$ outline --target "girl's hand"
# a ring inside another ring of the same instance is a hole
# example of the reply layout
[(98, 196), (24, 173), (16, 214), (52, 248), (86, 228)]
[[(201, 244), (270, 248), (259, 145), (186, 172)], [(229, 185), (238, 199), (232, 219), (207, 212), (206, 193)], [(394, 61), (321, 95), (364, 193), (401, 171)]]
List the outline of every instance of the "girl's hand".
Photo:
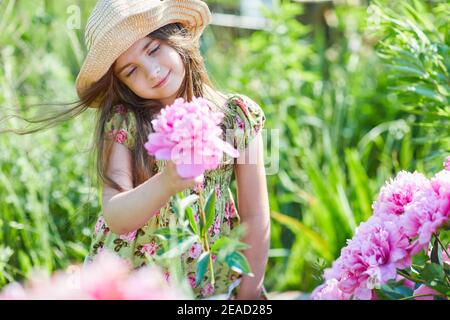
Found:
[(183, 178), (177, 173), (176, 166), (174, 162), (170, 160), (168, 160), (161, 174), (164, 176), (164, 181), (170, 195), (175, 195), (175, 194), (188, 188), (191, 188), (203, 182), (203, 178), (204, 178), (203, 174), (198, 176), (194, 178)]

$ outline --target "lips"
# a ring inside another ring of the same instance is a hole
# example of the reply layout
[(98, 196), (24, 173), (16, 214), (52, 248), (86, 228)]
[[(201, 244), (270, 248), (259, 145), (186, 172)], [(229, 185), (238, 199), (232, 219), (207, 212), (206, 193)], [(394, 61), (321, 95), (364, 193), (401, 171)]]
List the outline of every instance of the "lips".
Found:
[(170, 70), (167, 75), (159, 82), (152, 88), (157, 88), (161, 86), (166, 83), (167, 80), (171, 72)]

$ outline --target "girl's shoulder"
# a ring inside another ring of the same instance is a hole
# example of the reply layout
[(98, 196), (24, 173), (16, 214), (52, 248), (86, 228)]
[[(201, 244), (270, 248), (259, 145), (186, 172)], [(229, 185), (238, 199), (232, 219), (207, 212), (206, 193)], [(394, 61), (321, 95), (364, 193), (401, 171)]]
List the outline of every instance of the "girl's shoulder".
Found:
[(130, 149), (133, 149), (134, 145), (135, 127), (135, 120), (133, 115), (126, 106), (122, 104), (119, 104), (114, 106), (106, 122), (105, 127), (105, 133), (107, 137), (112, 139), (116, 142), (124, 145)]

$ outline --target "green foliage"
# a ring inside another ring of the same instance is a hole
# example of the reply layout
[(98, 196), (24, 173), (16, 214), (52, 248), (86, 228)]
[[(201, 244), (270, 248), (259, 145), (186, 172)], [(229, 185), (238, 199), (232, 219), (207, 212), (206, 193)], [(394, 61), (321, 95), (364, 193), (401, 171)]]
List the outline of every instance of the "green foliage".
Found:
[[(443, 147), (448, 136), (442, 111), (448, 109), (447, 100), (438, 99), (416, 100), (415, 108), (429, 114), (423, 107), (425, 102), (442, 110), (434, 119), (434, 131), (438, 132), (438, 123), (442, 123), (441, 136), (424, 129), (431, 119), (411, 111), (414, 99), (408, 104), (395, 81), (401, 81), (404, 87), (412, 78), (398, 75), (402, 68), (392, 70), (381, 51), (383, 41), (395, 46), (395, 38), (388, 42), (388, 34), (381, 30), (377, 39), (369, 18), (373, 12), (364, 7), (340, 5), (326, 11), (326, 25), (304, 26), (295, 18), (302, 15), (304, 9), (296, 3), (280, 3), (275, 11), (265, 13), (272, 23), (269, 30), (255, 32), (237, 42), (235, 46), (227, 48), (226, 56), (239, 57), (231, 61), (221, 60), (222, 70), (229, 70), (222, 80), (225, 87), (247, 94), (259, 102), (267, 116), (266, 128), (279, 130), (279, 172), (268, 177), (269, 196), (273, 220), (271, 247), (275, 249), (289, 248), (287, 255), (274, 255), (269, 261), (269, 267), (266, 273), (266, 283), (270, 288), (278, 290), (292, 289), (309, 291), (321, 281), (315, 276), (323, 270), (316, 270), (318, 259), (323, 259), (328, 266), (339, 254), (347, 239), (351, 238), (357, 225), (372, 214), (371, 206), (381, 185), (400, 170), (436, 171), (442, 164)], [(430, 19), (438, 19), (435, 32), (443, 45), (449, 39), (445, 34), (445, 10), (442, 3), (439, 9), (424, 5), (421, 12)], [(443, 89), (448, 82), (442, 62), (449, 60), (428, 55), (431, 76)], [(268, 146), (274, 144), (270, 131), (267, 136)], [(444, 98), (444, 91), (435, 86), (437, 94)], [(390, 61), (396, 61), (396, 51), (392, 50)], [(382, 9), (389, 10), (390, 1)], [(290, 219), (301, 222), (295, 225)], [(432, 13), (441, 10), (439, 16)]]
[(450, 125), (450, 76), (449, 71), (450, 63), (449, 30), (448, 26), (450, 22), (450, 4), (446, 1), (439, 1), (435, 4), (428, 6), (420, 1), (402, 1), (387, 7), (377, 3), (369, 7), (373, 32), (380, 38), (377, 47), (378, 52), (388, 70), (390, 90), (398, 97), (400, 102), (399, 107), (409, 113), (414, 114), (417, 119), (415, 124), (426, 129), (427, 136), (437, 137), (442, 143), (443, 151), (450, 151), (450, 139), (448, 135), (448, 129)]
[[(89, 246), (92, 227), (99, 208), (99, 200), (96, 189), (90, 146), (93, 130), (92, 113), (87, 112), (75, 120), (38, 134), (28, 136), (0, 135), (1, 156), (0, 163), (0, 242), (8, 255), (2, 253), (0, 287), (9, 281), (24, 279), (33, 267), (41, 267), (53, 271), (83, 260)], [(29, 117), (46, 117), (54, 107), (24, 108), (30, 104), (57, 101), (69, 101), (75, 98), (73, 70), (79, 66), (75, 51), (80, 45), (76, 31), (65, 28), (67, 2), (56, 2), (51, 6), (42, 1), (25, 2), (8, 0), (0, 2), (0, 118), (16, 112)], [(0, 123), (0, 128), (22, 128), (27, 124), (10, 117)]]

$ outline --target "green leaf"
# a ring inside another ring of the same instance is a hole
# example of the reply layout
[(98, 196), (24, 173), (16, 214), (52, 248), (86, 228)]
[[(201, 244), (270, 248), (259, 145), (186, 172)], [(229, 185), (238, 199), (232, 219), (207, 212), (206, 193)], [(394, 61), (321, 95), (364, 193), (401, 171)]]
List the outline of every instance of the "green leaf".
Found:
[(153, 234), (162, 239), (167, 241), (174, 238), (177, 239), (183, 238), (187, 236), (188, 236), (192, 235), (185, 230), (186, 229), (180, 228), (176, 228), (172, 229), (169, 227), (163, 227), (165, 228), (160, 228), (156, 230)]
[(372, 215), (372, 193), (370, 187), (370, 181), (367, 175), (366, 170), (361, 162), (360, 156), (356, 150), (346, 149), (345, 152), (345, 157), (349, 172), (350, 179), (354, 188), (357, 198), (359, 207), (358, 220), (355, 222), (360, 223), (361, 221), (365, 221)]
[(299, 220), (284, 214), (275, 211), (271, 211), (271, 217), (291, 230), (295, 234), (303, 233), (311, 242), (311, 245), (319, 252), (329, 261), (333, 261), (333, 256), (329, 246), (322, 236), (316, 232), (312, 229), (306, 226)]
[(182, 210), (184, 210), (188, 207), (190, 206), (197, 201), (198, 197), (198, 195), (194, 194), (192, 194), (180, 200), (180, 206)]
[(198, 238), (196, 235), (195, 236), (191, 236), (179, 239), (180, 240), (176, 245), (172, 247), (161, 255), (162, 257), (167, 258), (173, 258), (179, 256), (183, 253), (187, 251)]
[(194, 194), (184, 197), (182, 193), (179, 193), (176, 200), (176, 205), (174, 206), (174, 210), (177, 216), (180, 220), (184, 220), (186, 208), (191, 206), (198, 198), (198, 196)]
[(429, 286), (434, 287), (439, 283), (444, 282), (445, 273), (443, 269), (443, 267), (438, 264), (434, 263), (428, 263), (421, 272), (420, 275), (422, 279), (424, 279)]
[(413, 255), (412, 262), (413, 260), (413, 265), (423, 266), (429, 259), (428, 255), (426, 254), (424, 250), (421, 250), (421, 251), (414, 256)]
[(248, 275), (253, 277), (254, 276), (250, 269), (250, 267), (247, 260), (243, 254), (239, 252), (235, 251), (228, 255), (225, 260), (229, 267), (233, 270), (239, 273)]
[(19, 264), (25, 275), (28, 275), (29, 273), (32, 269), (32, 265), (31, 261), (29, 257), (26, 253), (21, 250), (18, 251), (18, 256)]
[(224, 236), (215, 241), (211, 248), (211, 252), (216, 253), (220, 251), (223, 252), (221, 251), (227, 252), (226, 255), (234, 251), (248, 249), (249, 245), (243, 242), (241, 242), (235, 239), (230, 239), (232, 238)]
[(379, 292), (383, 295), (388, 299), (395, 300), (396, 300), (407, 297), (412, 295), (413, 291), (413, 290), (405, 286), (401, 286), (395, 287), (388, 284), (382, 284), (378, 290), (377, 291), (377, 295)]
[(209, 194), (204, 209), (206, 217), (206, 226), (204, 226), (205, 230), (201, 230), (204, 232), (208, 230), (214, 222), (215, 214), (216, 193), (214, 189), (212, 189)]
[(186, 210), (186, 215), (188, 219), (189, 223), (190, 226), (192, 230), (195, 234), (199, 235), (199, 230), (197, 222), (195, 221), (195, 217), (193, 211), (194, 210), (190, 207), (187, 207)]
[(207, 270), (208, 266), (210, 253), (206, 251), (201, 254), (197, 261), (196, 268), (197, 268), (196, 275), (196, 286), (199, 286)]

